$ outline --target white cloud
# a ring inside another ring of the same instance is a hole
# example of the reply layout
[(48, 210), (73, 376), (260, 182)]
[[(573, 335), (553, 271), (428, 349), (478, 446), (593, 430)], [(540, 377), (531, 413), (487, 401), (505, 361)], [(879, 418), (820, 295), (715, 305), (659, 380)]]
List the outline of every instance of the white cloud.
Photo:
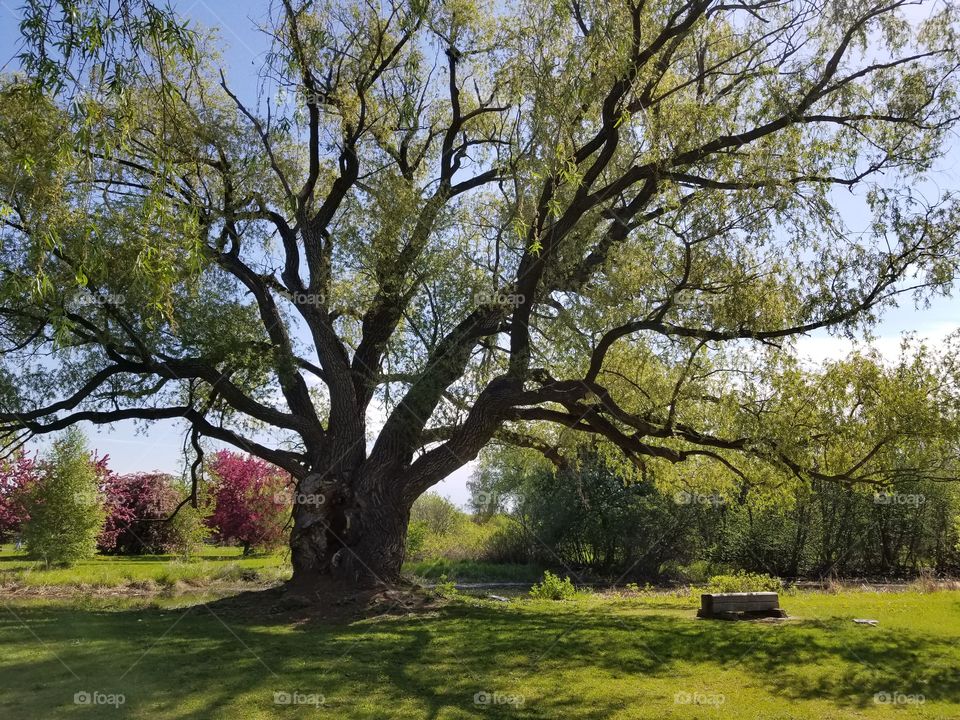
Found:
[[(846, 338), (817, 335), (802, 336), (796, 340), (796, 352), (808, 367), (819, 365), (828, 360), (837, 360), (845, 357), (856, 348), (871, 347), (877, 349), (884, 358), (892, 362), (900, 356), (903, 334), (878, 335), (869, 344), (861, 340), (853, 341)], [(915, 339), (932, 347), (940, 346), (948, 335), (960, 329), (960, 322), (940, 322), (913, 333)]]

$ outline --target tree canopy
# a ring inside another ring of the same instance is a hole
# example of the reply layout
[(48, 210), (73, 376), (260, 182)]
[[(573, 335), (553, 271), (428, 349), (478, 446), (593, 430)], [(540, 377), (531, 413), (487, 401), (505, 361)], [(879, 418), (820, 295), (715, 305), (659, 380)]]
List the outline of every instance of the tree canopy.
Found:
[[(497, 439), (557, 455), (556, 428), (600, 436), (637, 465), (715, 462), (737, 474), (741, 461), (846, 481), (878, 481), (875, 461), (922, 421), (930, 437), (949, 437), (951, 378), (915, 364), (891, 380), (871, 362), (852, 361), (818, 385), (797, 369), (791, 338), (819, 330), (851, 334), (871, 328), (886, 307), (950, 291), (957, 269), (959, 210), (952, 192), (925, 193), (959, 117), (957, 8), (950, 3), (867, 0), (661, 0), (474, 2), (277, 2), (261, 27), (271, 45), (260, 69), (259, 98), (241, 98), (218, 63), (216, 35), (147, 0), (31, 0), (23, 13), (21, 71), (5, 79), (0, 96), (0, 190), (3, 194), (0, 425), (10, 446), (75, 423), (184, 418), (194, 434), (233, 444), (292, 473), (305, 493), (323, 493), (331, 503), (295, 510), (294, 565), (299, 535), (311, 548), (359, 549), (357, 516), (382, 503), (399, 506), (402, 525), (415, 498)], [(806, 439), (843, 432), (875, 406), (887, 400), (845, 449), (813, 459)]]

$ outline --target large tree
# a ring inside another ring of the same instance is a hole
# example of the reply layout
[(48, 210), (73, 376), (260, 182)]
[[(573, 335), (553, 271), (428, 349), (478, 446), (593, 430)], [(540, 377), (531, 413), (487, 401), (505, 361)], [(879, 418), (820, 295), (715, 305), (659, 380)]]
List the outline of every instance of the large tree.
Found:
[(892, 0), (601, 0), (277, 2), (260, 25), (270, 45), (259, 70), (259, 96), (239, 90), (219, 64), (215, 37), (147, 0), (30, 0), (24, 10), (20, 74), (7, 79), (0, 97), (0, 188), (4, 197), (0, 305), (4, 362), (0, 422), (10, 445), (84, 421), (184, 419), (199, 450), (205, 437), (232, 444), (288, 471), (298, 480), (291, 543), (295, 582), (395, 580), (412, 501), (496, 439), (558, 453), (550, 427), (600, 436), (639, 466), (661, 463), (743, 472), (737, 462), (767, 464), (796, 474), (846, 481), (881, 481), (874, 464), (901, 431), (912, 432), (919, 412), (885, 414), (883, 432), (821, 459), (803, 439), (823, 435), (779, 412), (771, 378), (789, 376), (790, 338), (822, 328), (851, 333), (867, 328), (905, 292), (926, 298), (949, 289), (956, 271), (958, 208), (951, 195), (924, 192), (957, 120), (958, 22), (953, 5)]

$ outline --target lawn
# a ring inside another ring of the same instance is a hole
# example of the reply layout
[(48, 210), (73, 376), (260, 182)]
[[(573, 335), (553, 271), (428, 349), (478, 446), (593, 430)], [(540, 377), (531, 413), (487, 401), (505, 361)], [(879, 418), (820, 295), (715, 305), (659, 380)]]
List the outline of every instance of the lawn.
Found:
[(62, 588), (99, 589), (124, 587), (133, 591), (145, 591), (245, 583), (271, 584), (289, 577), (289, 563), (281, 554), (243, 556), (240, 547), (208, 547), (195, 559), (185, 561), (171, 555), (121, 556), (97, 556), (69, 567), (57, 567), (45, 568), (42, 562), (31, 559), (8, 543), (0, 547), (0, 589), (20, 588), (25, 589)]
[[(20, 587), (25, 589), (54, 588), (104, 589), (125, 587), (132, 590), (183, 589), (238, 583), (272, 584), (287, 579), (290, 574), (289, 557), (284, 553), (243, 555), (239, 547), (208, 547), (196, 558), (188, 562), (171, 555), (153, 555), (117, 557), (100, 555), (67, 568), (47, 568), (40, 562), (29, 558), (10, 544), (0, 545), (0, 588)], [(455, 561), (439, 559), (406, 563), (403, 571), (410, 577), (432, 582), (445, 577), (449, 580), (466, 583), (486, 582), (533, 583), (542, 578), (543, 568), (535, 565), (496, 564), (466, 560)]]
[[(864, 592), (787, 594), (781, 602), (793, 619), (778, 623), (736, 623), (696, 620), (690, 594), (586, 595), (564, 602), (515, 599), (508, 603), (460, 597), (433, 611), (412, 615), (390, 615), (337, 625), (311, 621), (295, 623), (273, 616), (247, 613), (198, 597), (24, 599), (0, 595), (0, 718), (252, 718), (297, 717), (364, 718), (778, 718), (959, 718), (960, 710), (960, 591), (882, 593)], [(878, 628), (853, 624), (855, 616), (879, 620)], [(76, 704), (89, 693), (103, 704)]]

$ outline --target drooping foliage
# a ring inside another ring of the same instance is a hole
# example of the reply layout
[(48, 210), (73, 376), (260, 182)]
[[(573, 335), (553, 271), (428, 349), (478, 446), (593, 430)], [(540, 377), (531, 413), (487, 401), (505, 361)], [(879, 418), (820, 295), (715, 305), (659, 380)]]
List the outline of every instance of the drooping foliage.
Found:
[[(930, 570), (952, 575), (960, 565), (960, 464), (955, 451), (958, 434), (952, 389), (958, 380), (952, 351), (907, 344), (900, 360), (890, 363), (876, 354), (856, 354), (813, 371), (794, 366), (755, 410), (797, 428), (796, 454), (805, 453), (805, 474), (788, 467), (775, 472), (767, 464), (648, 466), (638, 471), (601, 443), (583, 444), (572, 432), (556, 440), (572, 444), (572, 452), (555, 456), (556, 466), (533, 453), (506, 446), (489, 449), (471, 485), (474, 506), (481, 512), (508, 513), (522, 532), (525, 559), (647, 578), (670, 577), (699, 581), (698, 568), (745, 570), (789, 577), (858, 576), (902, 576)], [(858, 462), (859, 482), (842, 482), (816, 468)], [(804, 428), (823, 428), (823, 434), (811, 439)], [(930, 399), (939, 407), (935, 413), (925, 414)]]
[[(292, 540), (295, 573), (398, 572), (407, 517), (413, 500), (495, 440), (536, 449), (555, 459), (566, 450), (556, 435), (569, 431), (597, 437), (644, 473), (723, 472), (729, 482), (795, 477), (841, 483), (880, 481), (922, 426), (947, 459), (957, 453), (941, 431), (952, 422), (951, 386), (927, 397), (924, 367), (908, 365), (873, 398), (874, 364), (854, 360), (818, 384), (798, 371), (793, 338), (813, 331), (854, 334), (870, 330), (889, 307), (949, 293), (957, 271), (960, 210), (953, 191), (933, 192), (960, 117), (958, 11), (953, 3), (868, 0), (723, 0), (455, 2), (279, 2), (266, 19), (261, 88), (245, 93), (219, 65), (216, 36), (150, 0), (59, 2), (29, 2), (23, 12), (21, 72), (0, 87), (0, 327), (0, 432), (9, 443), (85, 421), (184, 419), (195, 441), (213, 437), (282, 468), (297, 479)], [(926, 452), (923, 476), (939, 477), (944, 460)], [(824, 411), (853, 404), (851, 416)]]

